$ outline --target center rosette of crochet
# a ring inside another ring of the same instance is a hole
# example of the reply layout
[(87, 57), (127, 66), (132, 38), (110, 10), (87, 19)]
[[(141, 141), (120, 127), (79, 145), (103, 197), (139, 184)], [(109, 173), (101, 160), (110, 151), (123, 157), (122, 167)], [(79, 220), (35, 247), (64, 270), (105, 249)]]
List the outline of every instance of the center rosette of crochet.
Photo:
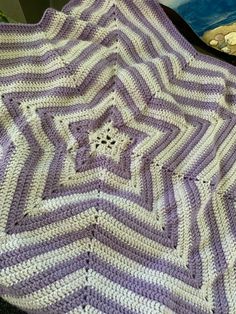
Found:
[(113, 159), (114, 161), (119, 162), (121, 154), (126, 148), (129, 143), (130, 143), (130, 139), (128, 135), (121, 132), (115, 127), (112, 124), (112, 122), (107, 122), (99, 128), (95, 130), (91, 130), (89, 133), (90, 153), (92, 155), (105, 155)]

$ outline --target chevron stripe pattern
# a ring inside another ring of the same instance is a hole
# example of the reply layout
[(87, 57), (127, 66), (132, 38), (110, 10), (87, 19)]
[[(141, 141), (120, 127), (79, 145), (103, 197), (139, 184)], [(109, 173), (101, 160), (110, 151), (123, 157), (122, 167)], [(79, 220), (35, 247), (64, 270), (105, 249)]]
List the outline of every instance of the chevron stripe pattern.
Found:
[(43, 314), (120, 314), (236, 314), (236, 308), (236, 137), (236, 69), (232, 66), (196, 51), (178, 31), (169, 19), (158, 2), (153, 0), (71, 0), (59, 11), (48, 7), (38, 24), (0, 24), (0, 31), (0, 294), (3, 299), (28, 313)]

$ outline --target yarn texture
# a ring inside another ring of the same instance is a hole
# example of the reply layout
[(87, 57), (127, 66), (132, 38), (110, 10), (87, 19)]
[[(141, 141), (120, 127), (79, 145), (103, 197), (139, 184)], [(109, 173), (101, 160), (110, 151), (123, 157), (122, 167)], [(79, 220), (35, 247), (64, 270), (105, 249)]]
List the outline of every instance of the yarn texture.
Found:
[(3, 299), (28, 313), (43, 314), (103, 314), (236, 314), (236, 80), (236, 68), (224, 62), (198, 52), (178, 31), (167, 16), (157, 0), (70, 0), (61, 11), (47, 8), (37, 24), (0, 24), (0, 293)]

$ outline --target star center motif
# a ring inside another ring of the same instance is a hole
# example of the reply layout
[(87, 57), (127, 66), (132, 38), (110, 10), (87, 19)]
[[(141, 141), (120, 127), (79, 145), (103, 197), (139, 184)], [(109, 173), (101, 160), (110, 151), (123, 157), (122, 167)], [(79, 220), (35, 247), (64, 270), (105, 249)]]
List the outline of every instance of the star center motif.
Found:
[(112, 122), (107, 122), (100, 128), (96, 130), (89, 132), (90, 154), (91, 156), (104, 155), (109, 157), (116, 162), (120, 162), (121, 154), (126, 148), (130, 142), (130, 137), (126, 134), (121, 132), (113, 126)]
[(130, 159), (131, 153), (135, 145), (136, 139), (138, 135), (137, 131), (128, 128), (125, 125), (121, 115), (117, 109), (113, 107), (109, 109), (96, 119), (93, 120), (87, 119), (71, 123), (69, 127), (71, 133), (74, 139), (74, 144), (69, 153), (74, 161), (75, 167), (75, 171), (82, 173), (90, 169), (93, 169), (97, 167), (103, 167), (115, 174), (127, 179), (130, 178)]

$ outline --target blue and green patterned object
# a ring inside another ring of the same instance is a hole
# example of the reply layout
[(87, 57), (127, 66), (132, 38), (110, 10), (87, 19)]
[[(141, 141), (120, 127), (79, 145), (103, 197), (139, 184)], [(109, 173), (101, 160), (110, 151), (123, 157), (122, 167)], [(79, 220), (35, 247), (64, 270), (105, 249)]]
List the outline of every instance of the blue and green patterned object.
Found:
[(6, 15), (0, 10), (0, 23), (5, 22), (5, 23), (9, 22), (9, 21)]
[(11, 22), (12, 23), (16, 22), (16, 21), (9, 17), (2, 11), (0, 9), (0, 23), (7, 23)]

